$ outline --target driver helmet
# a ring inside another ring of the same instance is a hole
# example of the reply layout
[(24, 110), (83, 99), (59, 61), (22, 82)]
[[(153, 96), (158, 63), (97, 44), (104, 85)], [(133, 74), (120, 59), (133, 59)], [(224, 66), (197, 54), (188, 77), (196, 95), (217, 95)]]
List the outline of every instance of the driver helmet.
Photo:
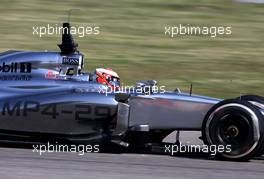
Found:
[(109, 87), (114, 90), (119, 89), (120, 85), (120, 80), (119, 75), (110, 68), (98, 68), (95, 70), (96, 80), (97, 82), (101, 84), (107, 85)]

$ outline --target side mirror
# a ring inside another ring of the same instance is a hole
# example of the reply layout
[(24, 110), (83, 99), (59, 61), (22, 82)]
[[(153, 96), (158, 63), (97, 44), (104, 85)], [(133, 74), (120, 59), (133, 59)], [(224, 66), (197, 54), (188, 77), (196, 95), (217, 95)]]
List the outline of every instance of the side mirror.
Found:
[(137, 82), (135, 87), (138, 89), (141, 89), (142, 92), (145, 93), (151, 94), (155, 91), (157, 90), (157, 81), (155, 80), (147, 80), (145, 81), (141, 81)]
[(126, 103), (130, 97), (132, 95), (125, 93), (119, 93), (115, 95), (115, 100), (119, 102)]

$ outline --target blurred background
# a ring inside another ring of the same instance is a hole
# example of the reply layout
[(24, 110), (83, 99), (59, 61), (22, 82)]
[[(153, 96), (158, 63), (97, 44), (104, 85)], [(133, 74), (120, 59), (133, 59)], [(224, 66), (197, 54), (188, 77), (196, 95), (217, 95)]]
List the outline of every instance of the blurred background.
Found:
[[(85, 69), (89, 71), (93, 70), (97, 67), (110, 67), (120, 74), (123, 84), (130, 85), (141, 79), (157, 79), (160, 85), (166, 85), (167, 90), (172, 90), (179, 86), (184, 91), (188, 91), (189, 85), (193, 83), (193, 92), (195, 93), (223, 98), (233, 97), (248, 93), (253, 93), (264, 96), (264, 61), (263, 57), (264, 51), (264, 4), (245, 3), (229, 0), (149, 0), (145, 1), (139, 0), (74, 0), (70, 1), (58, 0), (1, 0), (0, 11), (0, 52), (12, 49), (42, 51), (46, 50), (59, 51), (58, 45), (61, 41), (61, 35), (44, 36), (40, 37), (32, 34), (32, 26), (45, 26), (49, 24), (60, 24), (67, 20), (67, 10), (72, 9), (81, 9), (81, 11), (73, 12), (71, 18), (71, 24), (75, 26), (84, 25), (100, 26), (100, 35), (94, 35), (82, 37), (75, 36), (75, 40), (79, 43), (79, 50), (86, 55)], [(193, 26), (232, 26), (232, 35), (213, 38), (206, 36), (181, 36), (173, 38), (164, 35), (164, 29), (165, 25), (176, 26), (180, 24), (189, 24)]]

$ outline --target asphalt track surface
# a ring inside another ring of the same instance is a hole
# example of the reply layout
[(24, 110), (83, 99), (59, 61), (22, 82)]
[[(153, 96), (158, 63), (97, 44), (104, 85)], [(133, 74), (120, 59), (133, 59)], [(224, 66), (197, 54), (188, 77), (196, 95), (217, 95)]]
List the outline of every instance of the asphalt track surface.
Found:
[(10, 178), (17, 179), (24, 178), (31, 179), (52, 178), (50, 179), (85, 178), (91, 178), (95, 179), (106, 178), (110, 179), (143, 178), (187, 178), (220, 179), (257, 178), (264, 179), (264, 158), (259, 158), (252, 160), (249, 162), (234, 162), (220, 161), (207, 157), (196, 154), (190, 155), (176, 156), (145, 154), (133, 154), (129, 153), (119, 154), (91, 153), (87, 153), (81, 156), (75, 153), (46, 153), (40, 156), (38, 153), (33, 153), (32, 149), (6, 148), (0, 148), (0, 178), (6, 179)]

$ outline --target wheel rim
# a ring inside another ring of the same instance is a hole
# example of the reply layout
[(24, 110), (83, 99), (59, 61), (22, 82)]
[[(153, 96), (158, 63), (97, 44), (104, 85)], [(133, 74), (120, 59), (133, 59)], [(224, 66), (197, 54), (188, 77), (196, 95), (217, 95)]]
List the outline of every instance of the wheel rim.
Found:
[(224, 116), (219, 120), (219, 124), (220, 125), (216, 126), (216, 130), (215, 130), (218, 141), (224, 146), (231, 145), (232, 149), (232, 151), (236, 151), (236, 153), (240, 153), (243, 151), (241, 151), (250, 139), (252, 134), (250, 133), (251, 125), (248, 121), (247, 116), (246, 116), (239, 114), (229, 114)]

